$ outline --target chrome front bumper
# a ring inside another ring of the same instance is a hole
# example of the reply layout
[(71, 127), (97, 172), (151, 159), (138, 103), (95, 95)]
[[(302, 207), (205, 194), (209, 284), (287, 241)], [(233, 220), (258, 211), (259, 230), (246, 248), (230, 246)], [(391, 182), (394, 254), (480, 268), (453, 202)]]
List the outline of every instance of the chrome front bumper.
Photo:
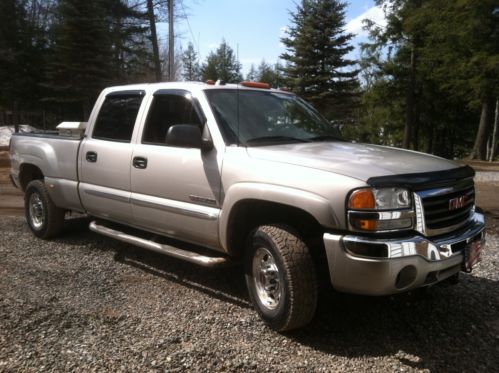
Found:
[[(485, 240), (484, 228), (485, 224), (484, 215), (476, 211), (470, 222), (466, 227), (451, 234), (433, 239), (418, 235), (401, 239), (378, 239), (367, 237), (348, 235), (323, 234), (332, 285), (336, 290), (351, 293), (371, 295), (385, 295), (398, 293), (433, 284), (441, 281), (460, 271), (463, 261), (463, 251), (467, 244), (475, 240), (482, 240), (482, 248)], [(379, 256), (367, 256), (355, 254), (349, 247), (359, 247), (369, 253), (378, 252)]]

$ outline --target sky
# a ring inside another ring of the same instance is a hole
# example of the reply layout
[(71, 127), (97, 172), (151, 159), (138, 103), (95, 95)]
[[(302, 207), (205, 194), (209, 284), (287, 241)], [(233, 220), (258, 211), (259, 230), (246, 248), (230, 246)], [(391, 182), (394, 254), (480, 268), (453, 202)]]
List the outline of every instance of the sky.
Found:
[[(296, 9), (295, 3), (300, 0), (183, 0), (178, 7), (177, 11), (183, 19), (179, 19), (175, 24), (176, 43), (181, 45), (185, 49), (190, 41), (198, 52), (199, 59), (202, 63), (212, 50), (216, 49), (224, 39), (236, 52), (243, 67), (243, 74), (246, 75), (252, 63), (257, 67), (263, 59), (267, 62), (273, 64), (285, 50), (279, 39), (285, 35), (286, 30), (291, 24), (289, 12)], [(366, 40), (366, 33), (362, 29), (362, 19), (369, 18), (381, 25), (385, 24), (382, 10), (376, 7), (373, 0), (351, 0), (347, 2), (346, 15), (346, 30), (357, 35), (351, 42), (356, 48), (349, 57), (359, 58), (358, 43)], [(158, 30), (161, 43), (167, 43), (167, 24), (159, 24)]]

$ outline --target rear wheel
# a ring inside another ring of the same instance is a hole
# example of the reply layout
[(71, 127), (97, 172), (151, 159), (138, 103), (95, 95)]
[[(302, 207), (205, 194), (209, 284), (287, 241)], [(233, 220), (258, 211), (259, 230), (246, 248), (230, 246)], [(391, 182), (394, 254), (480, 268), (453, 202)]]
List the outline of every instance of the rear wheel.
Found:
[(251, 234), (245, 254), (245, 276), (250, 297), (256, 310), (264, 321), (273, 329), (281, 332), (299, 328), (309, 323), (314, 316), (317, 304), (317, 278), (312, 258), (306, 245), (299, 237), (288, 228), (273, 226), (261, 226)]
[(56, 207), (49, 195), (45, 184), (40, 180), (32, 180), (27, 186), (25, 192), (25, 213), (28, 224), (32, 232), (38, 237), (45, 239), (53, 237), (60, 233), (62, 230), (64, 222), (65, 210)]

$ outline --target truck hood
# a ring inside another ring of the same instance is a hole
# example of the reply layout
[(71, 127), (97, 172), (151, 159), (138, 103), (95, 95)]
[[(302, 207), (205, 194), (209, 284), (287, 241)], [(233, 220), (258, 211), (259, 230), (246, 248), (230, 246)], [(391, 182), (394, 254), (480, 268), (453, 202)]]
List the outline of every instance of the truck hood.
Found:
[(460, 167), (456, 163), (442, 158), (418, 152), (383, 146), (350, 143), (346, 142), (320, 142), (316, 143), (308, 143), (277, 145), (261, 147), (247, 147), (248, 155), (252, 158), (307, 167), (340, 174), (364, 181), (372, 177), (428, 172), (442, 171)]

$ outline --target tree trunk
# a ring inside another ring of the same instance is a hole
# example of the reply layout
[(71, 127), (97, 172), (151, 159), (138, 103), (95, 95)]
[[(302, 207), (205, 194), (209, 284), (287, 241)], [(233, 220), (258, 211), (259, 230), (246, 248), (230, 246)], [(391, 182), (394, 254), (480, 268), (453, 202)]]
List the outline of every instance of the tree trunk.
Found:
[(151, 40), (153, 49), (153, 53), (155, 76), (156, 81), (159, 82), (161, 81), (161, 67), (159, 53), (158, 41), (156, 27), (156, 23), (154, 11), (153, 0), (147, 0), (147, 7), (151, 33)]
[(485, 160), (487, 155), (487, 141), (490, 130), (491, 114), (491, 110), (493, 106), (491, 97), (489, 96), (482, 98), (482, 106), (479, 126), (475, 140), (472, 152), (468, 158), (473, 159)]
[(169, 33), (168, 38), (169, 36), (168, 53), (168, 63), (169, 81), (175, 81), (175, 69), (174, 46), (174, 16), (173, 12), (174, 12), (173, 0), (168, 0), (168, 13)]
[(415, 59), (415, 55), (414, 44), (411, 48), (411, 56), (409, 78), (409, 82), (406, 93), (406, 120), (402, 148), (409, 149), (412, 141), (413, 129), (414, 125), (415, 101), (415, 66), (416, 62)]
[(489, 159), (490, 163), (494, 160), (495, 154), (497, 147), (497, 134), (499, 123), (499, 99), (496, 99), (495, 109), (494, 122), (492, 136), (491, 145), (491, 149)]

